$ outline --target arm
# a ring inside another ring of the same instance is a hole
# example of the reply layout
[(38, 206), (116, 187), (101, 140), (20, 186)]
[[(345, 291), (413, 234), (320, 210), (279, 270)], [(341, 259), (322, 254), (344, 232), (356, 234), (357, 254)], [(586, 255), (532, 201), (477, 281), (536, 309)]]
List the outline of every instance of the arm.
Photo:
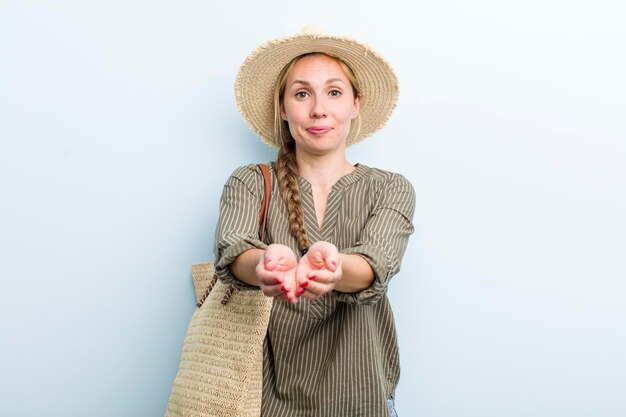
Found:
[(256, 274), (256, 268), (264, 254), (264, 250), (258, 249), (249, 249), (238, 256), (230, 265), (230, 272), (239, 280), (249, 285), (258, 287), (260, 283), (259, 279)]
[[(257, 250), (263, 252), (267, 245), (259, 239), (259, 214), (261, 205), (263, 189), (263, 181), (261, 173), (256, 166), (250, 165), (236, 169), (227, 180), (224, 186), (220, 202), (220, 214), (215, 237), (215, 267), (216, 273), (223, 282), (232, 284), (241, 289), (258, 289), (258, 283), (255, 283), (254, 268), (250, 269), (249, 265), (253, 260), (247, 258)], [(242, 254), (240, 269), (235, 266), (236, 274), (230, 269), (236, 261)]]
[(264, 186), (260, 171), (256, 166), (251, 165), (237, 169), (230, 177), (225, 184), (220, 203), (220, 216), (215, 238), (216, 273), (222, 281), (232, 284), (241, 289), (261, 289), (266, 296), (277, 297), (280, 301), (297, 302), (295, 283), (296, 256), (290, 248), (282, 245), (267, 245), (259, 239), (259, 214)]
[(392, 173), (385, 183), (381, 184), (376, 206), (365, 225), (356, 246), (342, 250), (341, 254), (332, 243), (319, 241), (313, 244), (307, 253), (299, 262), (297, 274), (297, 294), (309, 299), (314, 299), (334, 289), (340, 301), (352, 304), (373, 304), (385, 293), (389, 279), (399, 271), (401, 260), (407, 245), (409, 235), (413, 232), (412, 219), (415, 201), (413, 189), (410, 183), (402, 176)]
[(355, 293), (366, 289), (370, 287), (374, 280), (374, 272), (369, 264), (365, 259), (358, 255), (342, 254), (339, 254), (342, 270), (342, 277), (338, 282), (334, 289), (337, 291), (345, 293)]
[[(400, 269), (401, 261), (407, 246), (409, 236), (413, 233), (414, 229), (412, 222), (415, 206), (415, 195), (413, 187), (407, 179), (397, 174), (391, 174), (379, 188), (375, 206), (356, 243), (353, 247), (342, 249), (341, 256), (357, 256), (368, 264), (373, 273), (373, 277), (368, 287), (352, 291), (355, 287), (347, 288), (340, 286), (335, 288), (340, 301), (352, 304), (371, 304), (377, 302), (386, 291), (389, 281)], [(348, 273), (348, 282), (353, 281)], [(358, 266), (359, 270), (358, 274), (364, 274)], [(357, 265), (362, 265), (359, 260)]]
[(298, 287), (296, 293), (304, 298), (313, 299), (333, 290), (349, 293), (353, 293), (364, 290), (370, 287), (374, 279), (374, 272), (367, 261), (358, 255), (352, 255), (340, 254), (335, 246), (329, 242), (319, 241), (312, 245), (308, 252), (299, 262), (297, 272), (297, 279)]

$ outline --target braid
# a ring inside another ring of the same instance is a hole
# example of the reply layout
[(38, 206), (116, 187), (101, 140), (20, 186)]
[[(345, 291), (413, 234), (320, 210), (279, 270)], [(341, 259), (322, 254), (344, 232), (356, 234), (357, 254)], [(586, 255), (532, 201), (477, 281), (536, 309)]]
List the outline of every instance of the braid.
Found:
[(304, 216), (298, 178), (298, 170), (295, 157), (295, 141), (291, 138), (283, 140), (278, 152), (276, 166), (279, 189), (283, 200), (287, 206), (289, 214), (289, 221), (291, 233), (297, 239), (299, 250), (304, 253), (308, 250), (309, 244), (309, 240), (304, 225)]

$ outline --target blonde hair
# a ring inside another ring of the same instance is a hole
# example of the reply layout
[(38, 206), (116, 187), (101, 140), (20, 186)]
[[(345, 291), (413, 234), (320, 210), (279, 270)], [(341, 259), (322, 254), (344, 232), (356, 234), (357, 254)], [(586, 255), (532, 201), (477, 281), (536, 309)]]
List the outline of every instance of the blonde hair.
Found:
[[(303, 254), (307, 251), (310, 244), (304, 225), (304, 220), (301, 197), (298, 180), (299, 176), (295, 153), (295, 141), (291, 135), (287, 122), (281, 116), (281, 112), (287, 80), (297, 62), (303, 57), (313, 55), (325, 55), (337, 61), (351, 84), (353, 94), (355, 99), (362, 96), (360, 87), (357, 77), (351, 68), (339, 58), (322, 53), (306, 53), (295, 58), (287, 65), (283, 69), (279, 75), (274, 90), (274, 129), (273, 133), (276, 140), (280, 144), (277, 155), (276, 169), (280, 194), (288, 209), (289, 217), (290, 231), (297, 240), (299, 249)], [(360, 128), (361, 122), (360, 115), (355, 118), (357, 135)]]

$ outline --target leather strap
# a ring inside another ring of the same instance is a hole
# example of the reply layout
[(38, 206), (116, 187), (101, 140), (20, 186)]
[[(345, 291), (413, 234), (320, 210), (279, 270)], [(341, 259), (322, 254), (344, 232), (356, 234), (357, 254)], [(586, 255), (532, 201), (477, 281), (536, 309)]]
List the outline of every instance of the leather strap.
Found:
[(267, 165), (263, 164), (258, 164), (258, 165), (262, 172), (264, 179), (264, 196), (260, 213), (259, 222), (261, 229), (260, 238), (261, 236), (261, 241), (265, 242), (265, 238), (267, 219), (269, 210), (269, 206), (271, 198), (272, 185), (271, 176)]
[[(261, 230), (260, 231), (260, 235), (261, 241), (265, 242), (266, 227), (272, 188), (271, 174), (266, 164), (257, 164), (261, 170), (264, 178), (264, 195), (260, 212), (259, 222)], [(215, 274), (205, 292), (197, 304), (197, 307), (200, 308), (208, 297), (209, 294), (218, 279), (217, 275)], [(221, 301), (221, 305), (226, 305), (235, 290), (234, 284), (230, 284)]]

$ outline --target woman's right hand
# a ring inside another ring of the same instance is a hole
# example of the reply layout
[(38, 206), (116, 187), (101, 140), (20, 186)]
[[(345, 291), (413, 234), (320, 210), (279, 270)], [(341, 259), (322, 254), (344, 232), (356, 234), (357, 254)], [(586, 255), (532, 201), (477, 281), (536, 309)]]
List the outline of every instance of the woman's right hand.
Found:
[(256, 273), (259, 280), (259, 286), (265, 295), (270, 297), (274, 297), (281, 301), (286, 301), (295, 304), (298, 300), (296, 293), (296, 271), (298, 266), (298, 262), (295, 254), (289, 247), (278, 244), (271, 244), (265, 250), (256, 267)]

